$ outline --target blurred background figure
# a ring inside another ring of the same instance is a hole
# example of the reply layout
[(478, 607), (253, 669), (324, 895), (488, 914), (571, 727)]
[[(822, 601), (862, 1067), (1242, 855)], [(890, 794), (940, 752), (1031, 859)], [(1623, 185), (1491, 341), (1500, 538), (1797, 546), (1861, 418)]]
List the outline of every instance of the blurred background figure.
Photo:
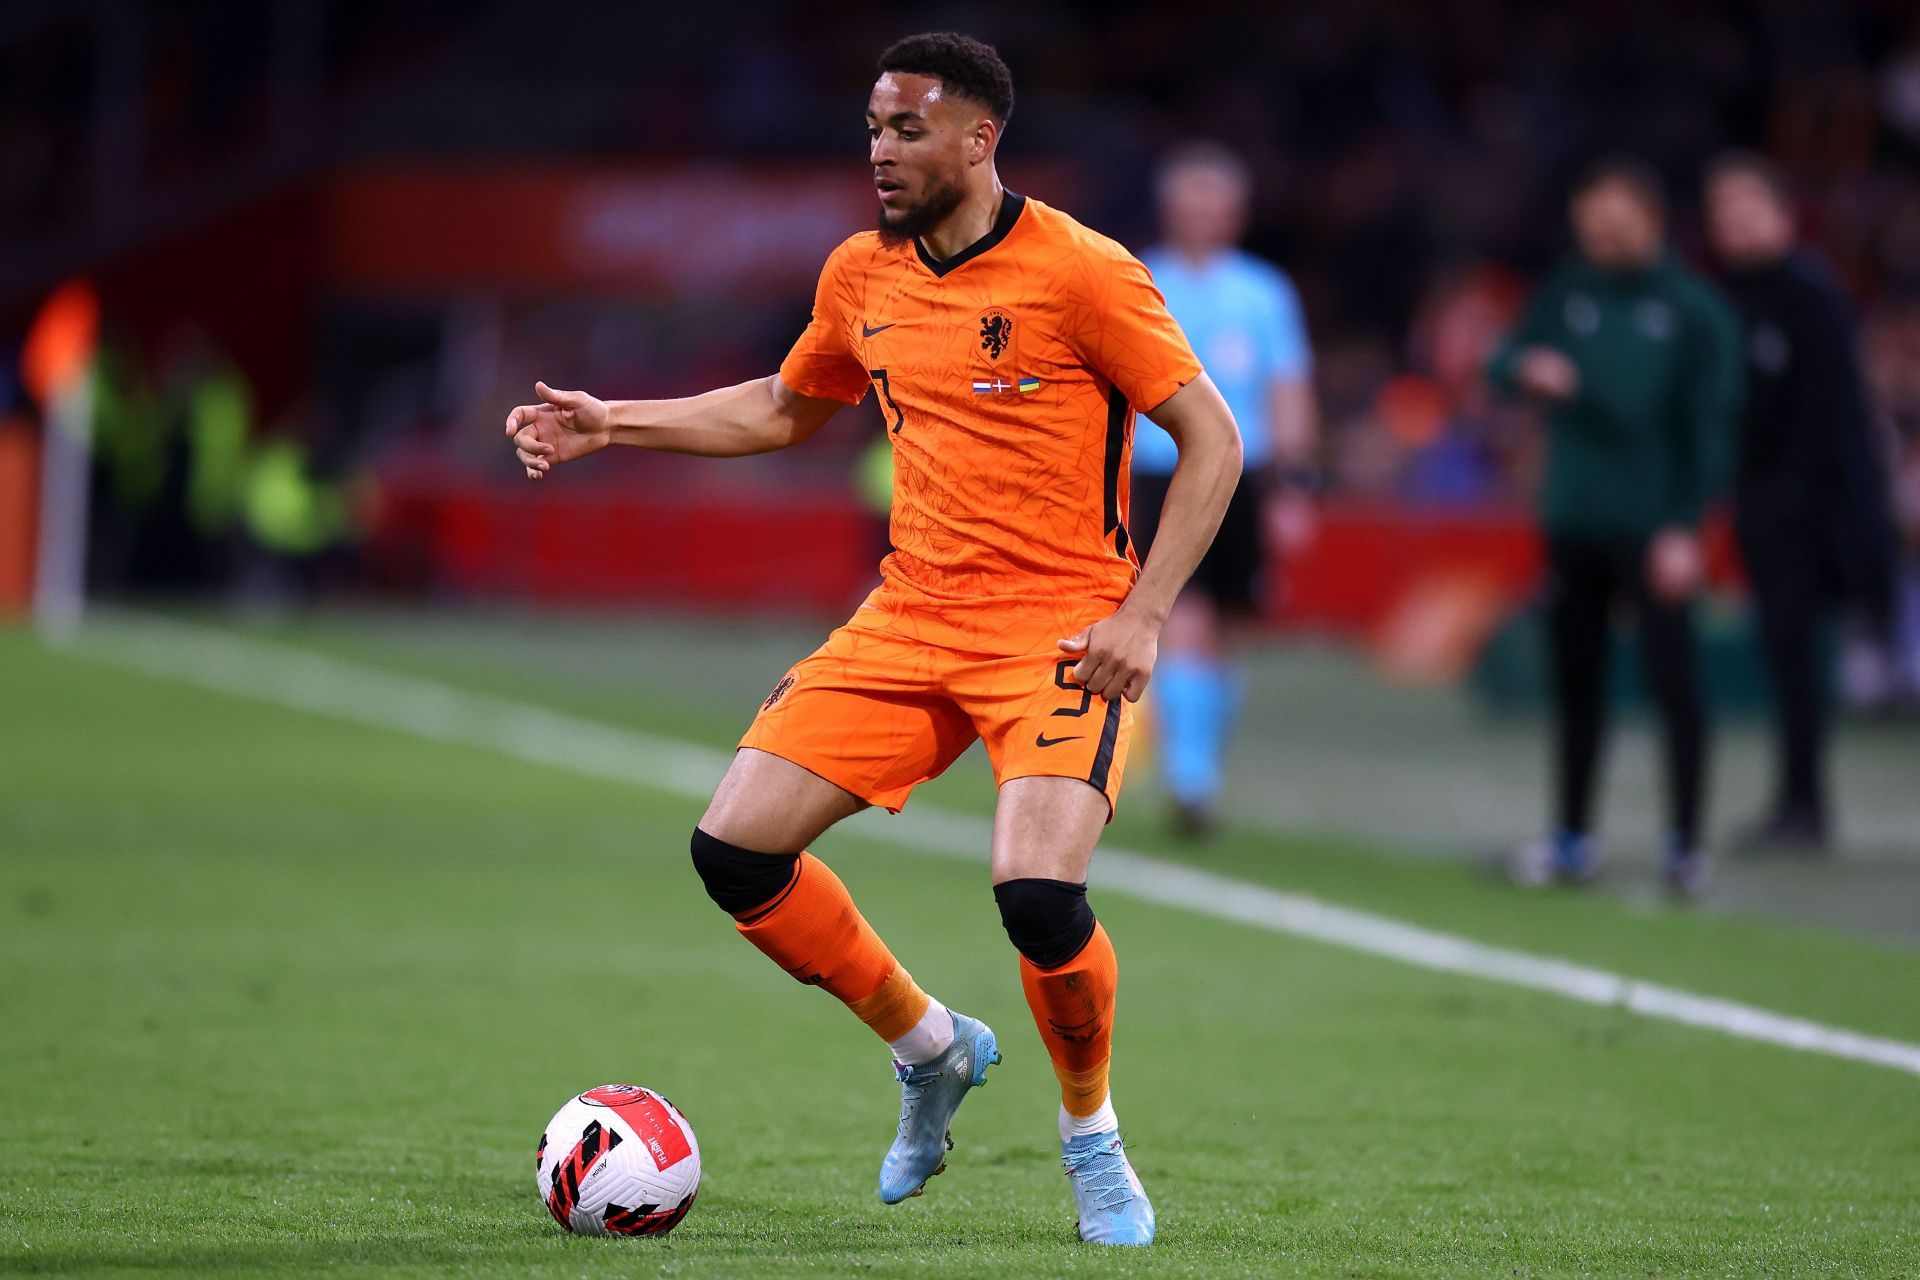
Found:
[[(1141, 257), (1231, 409), (1244, 437), (1244, 472), (1219, 532), (1163, 630), (1151, 701), (1162, 783), (1171, 798), (1174, 830), (1189, 836), (1204, 835), (1212, 824), (1224, 773), (1224, 755), (1239, 712), (1241, 676), (1231, 659), (1233, 633), (1259, 617), (1265, 600), (1267, 548), (1300, 549), (1312, 535), (1317, 427), (1310, 347), (1298, 297), (1285, 272), (1237, 247), (1247, 225), (1252, 179), (1246, 161), (1220, 143), (1196, 140), (1169, 151), (1158, 170), (1156, 192), (1163, 240)], [(1136, 426), (1130, 525), (1143, 561), (1150, 551), (1179, 451), (1169, 434), (1143, 417)]]
[(1524, 846), (1515, 859), (1515, 877), (1530, 884), (1556, 877), (1581, 883), (1596, 874), (1592, 805), (1608, 710), (1607, 663), (1614, 610), (1625, 603), (1636, 613), (1644, 674), (1663, 721), (1668, 812), (1664, 873), (1669, 888), (1691, 895), (1703, 884), (1701, 817), (1707, 730), (1689, 604), (1705, 578), (1699, 526), (1704, 509), (1721, 488), (1723, 461), (1742, 386), (1734, 321), (1724, 301), (1665, 248), (1665, 199), (1656, 173), (1635, 159), (1601, 161), (1575, 185), (1570, 208), (1579, 256), (1559, 268), (1532, 298), (1519, 327), (1489, 364), (1495, 383), (1535, 398), (1548, 408), (1548, 443), (1539, 507), (1548, 557), (1547, 620), (1555, 720), (1555, 828), (1547, 839)]
[(310, 602), (316, 590), (357, 579), (351, 549), (358, 532), (347, 498), (357, 475), (342, 479), (313, 455), (302, 414), (292, 413), (273, 425), (260, 423), (253, 388), (244, 370), (206, 334), (191, 326), (166, 334), (151, 379), (121, 342), (108, 342), (96, 360), (92, 381), (92, 483), (87, 578), (96, 591), (139, 596), (170, 594), (272, 609)]
[(1883, 661), (1869, 649), (1864, 662), (1854, 661), (1857, 651), (1849, 651), (1841, 685), (1850, 705), (1899, 714), (1920, 709), (1920, 300), (1903, 298), (1882, 307), (1868, 319), (1865, 338), (1866, 373), (1878, 420), (1891, 440), (1893, 459), (1892, 490), (1902, 549), (1896, 600), (1897, 619), (1893, 650)]
[(1737, 531), (1749, 574), (1773, 696), (1776, 733), (1776, 789), (1771, 808), (1740, 842), (1744, 852), (1823, 850), (1829, 827), (1825, 740), (1831, 676), (1829, 627), (1834, 603), (1856, 604), (1867, 623), (1867, 632), (1884, 648), (1892, 623), (1897, 544), (1880, 444), (1870, 419), (1858, 356), (1852, 308), (1820, 255), (1800, 244), (1791, 197), (1781, 173), (1758, 155), (1734, 151), (1714, 161), (1704, 184), (1708, 232), (1743, 327), (1749, 390), (1740, 422), (1734, 490)]

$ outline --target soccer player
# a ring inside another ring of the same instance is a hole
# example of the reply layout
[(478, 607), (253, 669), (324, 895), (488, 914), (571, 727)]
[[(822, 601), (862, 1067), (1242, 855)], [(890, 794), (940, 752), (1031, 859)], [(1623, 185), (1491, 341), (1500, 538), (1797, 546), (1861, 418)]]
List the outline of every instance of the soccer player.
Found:
[[(819, 279), (811, 322), (776, 375), (685, 399), (616, 403), (536, 384), (542, 402), (513, 409), (505, 426), (530, 479), (615, 443), (708, 456), (752, 455), (797, 444), (873, 387), (896, 458), (890, 541), (879, 585), (849, 621), (774, 685), (692, 837), (692, 858), (709, 894), (747, 939), (800, 981), (825, 988), (890, 1046), (903, 1092), (898, 1133), (880, 1165), (879, 1195), (890, 1204), (917, 1194), (945, 1164), (951, 1116), (999, 1056), (995, 1032), (925, 993), (860, 913), (843, 882), (806, 848), (834, 823), (873, 804), (897, 811), (917, 785), (938, 775), (977, 738), (985, 741), (998, 789), (990, 877), (1029, 1005), (1060, 1082), (1059, 1135), (1085, 1241), (1149, 1244), (1156, 1218), (1123, 1149), (1108, 1084), (1117, 972), (1114, 946), (1086, 901), (1087, 868), (1122, 782), (1132, 711), (1152, 672), (1159, 630), (1217, 527), (1240, 472), (1239, 431), (1141, 264), (1117, 244), (999, 182), (994, 155), (1014, 104), (1010, 73), (990, 46), (941, 32), (905, 38), (883, 54), (866, 113), (880, 224), (832, 252)], [(1180, 445), (1153, 555), (1142, 569), (1126, 526), (1134, 409), (1147, 411)]]
[(1579, 255), (1556, 270), (1532, 297), (1517, 329), (1494, 355), (1488, 371), (1496, 386), (1532, 396), (1548, 408), (1546, 463), (1539, 504), (1547, 552), (1547, 633), (1555, 708), (1556, 830), (1519, 851), (1511, 870), (1522, 883), (1591, 880), (1597, 871), (1590, 810), (1606, 724), (1608, 648), (1615, 605), (1630, 602), (1636, 613), (1647, 684), (1664, 720), (1668, 818), (1663, 879), (1676, 895), (1695, 896), (1704, 885), (1701, 816), (1707, 730), (1690, 607), (1705, 578), (1699, 526), (1704, 509), (1723, 489), (1723, 469), (1744, 384), (1735, 316), (1710, 285), (1678, 262), (1665, 245), (1665, 197), (1657, 174), (1636, 159), (1603, 159), (1578, 181), (1569, 204)]
[[(1219, 143), (1201, 141), (1175, 149), (1160, 165), (1157, 194), (1165, 242), (1142, 255), (1174, 316), (1189, 337), (1244, 432), (1245, 471), (1214, 541), (1167, 621), (1152, 704), (1164, 782), (1172, 800), (1175, 831), (1193, 837), (1209, 831), (1223, 778), (1225, 752), (1238, 711), (1240, 680), (1229, 659), (1231, 633), (1256, 617), (1263, 598), (1269, 528), (1280, 546), (1295, 549), (1312, 533), (1316, 415), (1311, 378), (1311, 356), (1297, 295), (1283, 271), (1236, 248), (1246, 223), (1251, 184), (1246, 162)], [(1132, 530), (1142, 556), (1149, 555), (1179, 451), (1170, 434), (1148, 422), (1140, 425), (1135, 439)]]

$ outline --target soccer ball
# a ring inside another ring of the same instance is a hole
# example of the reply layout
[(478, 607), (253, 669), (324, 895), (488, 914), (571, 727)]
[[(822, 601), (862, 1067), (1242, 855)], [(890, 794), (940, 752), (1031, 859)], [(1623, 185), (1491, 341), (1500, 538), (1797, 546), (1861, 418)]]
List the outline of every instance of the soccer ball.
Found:
[(701, 1174), (699, 1147), (690, 1123), (667, 1099), (649, 1089), (627, 1084), (609, 1084), (590, 1090), (567, 1102), (548, 1124), (536, 1152), (536, 1186), (545, 1206), (562, 1228), (579, 1235), (663, 1236), (681, 1221), (694, 1202)]

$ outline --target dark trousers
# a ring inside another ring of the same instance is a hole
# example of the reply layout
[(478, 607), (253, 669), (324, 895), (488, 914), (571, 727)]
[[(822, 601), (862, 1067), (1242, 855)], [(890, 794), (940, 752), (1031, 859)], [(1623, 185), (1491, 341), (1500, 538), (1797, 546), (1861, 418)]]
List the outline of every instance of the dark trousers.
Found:
[(1629, 603), (1636, 614), (1646, 682), (1663, 719), (1669, 827), (1688, 850), (1698, 846), (1707, 723), (1699, 685), (1690, 607), (1653, 598), (1647, 583), (1645, 540), (1549, 538), (1547, 622), (1556, 717), (1556, 802), (1559, 827), (1582, 834), (1591, 830), (1592, 800), (1608, 712), (1607, 670), (1612, 618), (1617, 605)]
[(1761, 641), (1774, 701), (1777, 760), (1777, 804), (1780, 809), (1819, 813), (1825, 808), (1824, 761), (1827, 724), (1827, 675), (1819, 633), (1829, 608), (1822, 578), (1822, 542), (1816, 530), (1797, 523), (1772, 519), (1742, 509), (1738, 523), (1739, 541), (1748, 567)]

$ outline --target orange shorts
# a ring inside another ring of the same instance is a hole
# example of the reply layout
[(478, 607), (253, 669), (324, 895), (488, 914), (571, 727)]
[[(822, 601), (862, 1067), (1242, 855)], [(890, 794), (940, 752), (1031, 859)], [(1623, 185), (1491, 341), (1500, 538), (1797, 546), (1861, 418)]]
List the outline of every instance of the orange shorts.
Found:
[(871, 803), (898, 812), (915, 786), (938, 776), (977, 739), (984, 741), (998, 785), (1023, 776), (1061, 776), (1082, 779), (1107, 795), (1111, 812), (1121, 789), (1133, 711), (1124, 698), (1110, 703), (1074, 682), (1071, 671), (1078, 661), (1059, 652), (1056, 641), (1112, 613), (1117, 605), (1081, 602), (1076, 606), (937, 603), (884, 584), (819, 648), (778, 681), (739, 745), (779, 755)]

